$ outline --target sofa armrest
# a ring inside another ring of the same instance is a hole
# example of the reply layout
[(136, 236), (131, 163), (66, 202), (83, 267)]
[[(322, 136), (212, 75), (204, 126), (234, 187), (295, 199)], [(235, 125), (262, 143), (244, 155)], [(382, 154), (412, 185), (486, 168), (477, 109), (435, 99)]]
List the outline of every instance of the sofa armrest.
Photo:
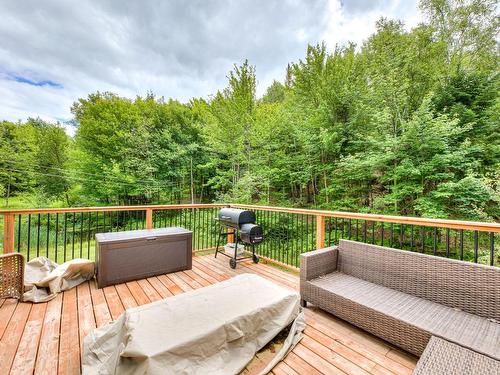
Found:
[(300, 259), (300, 278), (301, 282), (310, 280), (330, 273), (336, 270), (337, 266), (338, 250), (337, 246), (333, 246), (301, 254)]

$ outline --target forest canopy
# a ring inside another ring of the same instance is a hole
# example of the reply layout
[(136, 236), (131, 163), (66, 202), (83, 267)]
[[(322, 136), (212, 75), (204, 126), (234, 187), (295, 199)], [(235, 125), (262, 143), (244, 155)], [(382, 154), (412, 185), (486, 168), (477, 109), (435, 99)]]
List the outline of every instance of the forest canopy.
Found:
[(227, 87), (207, 98), (194, 98), (187, 103), (152, 95), (130, 99), (108, 92), (96, 92), (78, 100), (72, 107), (77, 134), (69, 138), (61, 124), (53, 124), (37, 119), (16, 123), (0, 121), (0, 193), (8, 204), (20, 196), (28, 206), (67, 205), (71, 206), (226, 201), (434, 217), (485, 220), (500, 220), (500, 122), (498, 18), (495, 0), (422, 0), (420, 6), (426, 17), (426, 21), (409, 31), (397, 20), (379, 19), (375, 33), (361, 45), (338, 46), (330, 52), (323, 43), (308, 46), (303, 58), (284, 67), (285, 80), (273, 82), (260, 99), (256, 95), (256, 67), (246, 60), (228, 73)]

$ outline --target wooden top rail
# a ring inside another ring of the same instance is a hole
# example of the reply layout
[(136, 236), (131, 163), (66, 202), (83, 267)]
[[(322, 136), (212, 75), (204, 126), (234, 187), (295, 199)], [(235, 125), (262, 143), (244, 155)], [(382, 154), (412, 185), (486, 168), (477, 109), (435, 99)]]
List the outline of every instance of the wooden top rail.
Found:
[(237, 208), (309, 215), (321, 217), (331, 217), (381, 222), (416, 225), (420, 226), (482, 231), (483, 232), (500, 232), (500, 223), (488, 222), (480, 222), (425, 218), (370, 214), (308, 209), (280, 207), (239, 204), (233, 204), (215, 203), (213, 204), (195, 204), (161, 205), (125, 206), (78, 207), (72, 208), (52, 208), (30, 209), (6, 210), (0, 210), (0, 215), (9, 216), (21, 214), (36, 214), (78, 212), (128, 211), (143, 211), (150, 212), (154, 210), (171, 209), (212, 208), (232, 207)]
[(426, 218), (397, 216), (374, 214), (355, 213), (338, 211), (317, 210), (309, 209), (292, 208), (265, 206), (238, 204), (230, 204), (230, 207), (246, 209), (291, 213), (317, 216), (342, 218), (391, 223), (416, 225), (420, 226), (470, 230), (475, 230), (485, 232), (500, 232), (500, 223), (488, 222), (481, 222)]
[(26, 209), (0, 210), (0, 215), (19, 214), (39, 214), (54, 213), (77, 212), (98, 212), (121, 211), (145, 211), (150, 210), (173, 209), (207, 208), (218, 208), (227, 207), (230, 205), (224, 204), (179, 204), (177, 205), (147, 205), (125, 206), (100, 206), (96, 207), (52, 208)]

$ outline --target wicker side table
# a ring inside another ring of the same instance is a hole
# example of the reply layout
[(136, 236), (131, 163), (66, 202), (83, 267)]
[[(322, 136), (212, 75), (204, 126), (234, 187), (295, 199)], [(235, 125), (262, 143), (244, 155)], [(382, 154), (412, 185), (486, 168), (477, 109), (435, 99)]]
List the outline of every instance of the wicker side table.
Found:
[(494, 359), (440, 338), (433, 336), (426, 347), (412, 375), (446, 375), (450, 374), (473, 375), (496, 375), (500, 374), (500, 362)]

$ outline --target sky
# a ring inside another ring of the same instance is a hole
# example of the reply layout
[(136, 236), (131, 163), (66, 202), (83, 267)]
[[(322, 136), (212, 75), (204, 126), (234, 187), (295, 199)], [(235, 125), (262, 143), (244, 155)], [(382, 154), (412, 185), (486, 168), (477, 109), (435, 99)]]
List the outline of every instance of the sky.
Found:
[(375, 31), (375, 22), (382, 16), (403, 21), (408, 29), (417, 25), (422, 20), (417, 0), (153, 0), (146, 1), (118, 0), (43, 0), (0, 0), (0, 120), (18, 121), (33, 117), (64, 124), (68, 133), (73, 134), (75, 129), (66, 123), (72, 119), (71, 104), (95, 91), (109, 91), (131, 98), (151, 92), (157, 95), (186, 102), (193, 97), (207, 98), (226, 86), (228, 72), (246, 59), (257, 68), (257, 95), (261, 96), (274, 79), (283, 81), (287, 64), (303, 58), (308, 44), (315, 44), (324, 41), (330, 50), (351, 41), (360, 44)]

